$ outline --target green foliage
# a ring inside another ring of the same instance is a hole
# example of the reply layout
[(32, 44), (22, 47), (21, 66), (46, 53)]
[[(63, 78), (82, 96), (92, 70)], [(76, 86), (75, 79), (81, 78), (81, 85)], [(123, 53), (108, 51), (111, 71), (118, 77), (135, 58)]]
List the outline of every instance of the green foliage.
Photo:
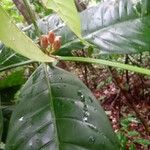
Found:
[(45, 149), (58, 150), (62, 149), (64, 150), (69, 149), (82, 150), (80, 149), (101, 150), (107, 150), (112, 149), (119, 150), (119, 146), (115, 135), (103, 110), (87, 87), (75, 76), (59, 68), (42, 65), (36, 70), (23, 87), (20, 92), (19, 98), (20, 102), (13, 113), (11, 118), (10, 125), (6, 147), (6, 150), (40, 149)]
[(50, 15), (52, 12), (52, 10), (48, 9), (47, 8), (43, 6), (42, 2), (38, 0), (30, 0), (30, 4), (31, 4), (33, 8), (40, 18), (43, 17), (47, 16), (45, 15)]
[(20, 54), (26, 57), (37, 61), (46, 62), (50, 62), (54, 61), (54, 59), (47, 56), (43, 53), (42, 52), (31, 40), (31, 39), (26, 36), (20, 31), (19, 30), (16, 26), (11, 20), (4, 10), (3, 9), (1, 5), (0, 7), (0, 19), (3, 20), (0, 25), (0, 41), (1, 41), (6, 45), (14, 50)]
[[(146, 140), (146, 139), (140, 137), (140, 133), (134, 130), (130, 131), (129, 128), (130, 124), (134, 122), (135, 123), (140, 123), (134, 116), (130, 115), (129, 116), (122, 118), (121, 123), (120, 121), (121, 127), (121, 128), (119, 132), (117, 134), (119, 141), (121, 145), (121, 150), (126, 150), (128, 144), (129, 146), (129, 150), (136, 150), (135, 143), (137, 143), (143, 146), (147, 146), (150, 145), (150, 140)], [(130, 138), (134, 138), (135, 139), (131, 141)]]
[(4, 88), (9, 88), (15, 86), (21, 85), (25, 83), (25, 81), (24, 70), (20, 69), (22, 70), (13, 71), (15, 72), (9, 73), (11, 74), (5, 77), (3, 74), (3, 78), (1, 74), (0, 75), (1, 80), (0, 81), (0, 90)]
[(23, 58), (25, 57), (19, 55), (15, 53), (14, 52), (14, 51), (9, 48), (7, 48), (2, 44), (0, 42), (0, 52), (1, 50), (0, 59), (0, 70), (3, 68), (8, 66), (11, 65), (22, 62), (27, 60), (27, 58)]
[[(150, 21), (150, 14), (149, 7), (144, 9), (147, 13), (143, 14), (140, 10), (144, 7), (146, 1), (142, 1), (138, 0), (134, 2), (134, 4), (132, 0), (120, 0), (115, 2), (110, 0), (110, 1), (100, 3), (100, 4), (94, 7), (90, 8), (86, 10), (80, 14), (81, 22), (81, 27), (82, 37), (90, 43), (96, 47), (95, 54), (99, 55), (101, 53), (107, 53), (111, 54), (113, 53), (120, 54), (118, 53), (126, 54), (137, 53), (150, 50), (150, 27), (149, 29)], [(62, 36), (62, 46), (60, 50), (55, 54), (62, 55), (71, 55), (71, 50), (81, 49), (85, 47), (80, 40), (66, 27), (61, 26), (61, 21), (56, 20), (60, 27), (54, 26), (57, 34)], [(41, 22), (43, 30), (48, 27), (46, 23), (45, 24)], [(54, 24), (53, 21), (55, 20), (50, 20), (49, 24)]]
[[(119, 146), (118, 141), (103, 110), (89, 90), (80, 80), (71, 74), (52, 65), (43, 64), (35, 71), (18, 93), (16, 101), (20, 103), (15, 108), (11, 117), (9, 131), (6, 146), (6, 150), (46, 149), (57, 150), (75, 149), (78, 150), (113, 150), (119, 150)], [(113, 1), (102, 2), (101, 4), (86, 10), (80, 14), (81, 22), (81, 27), (83, 38), (92, 44), (92, 50), (97, 56), (102, 52), (111, 54), (114, 53), (138, 53), (150, 50), (150, 19), (149, 1), (145, 1), (119, 0), (115, 2)], [(56, 52), (58, 61), (76, 61), (100, 64), (124, 69), (150, 75), (150, 70), (116, 62), (99, 59), (76, 57), (63, 57), (60, 55), (71, 55), (72, 50), (76, 50), (86, 48), (80, 39), (80, 24), (79, 17), (74, 4), (73, 0), (66, 1), (54, 0), (43, 0), (46, 6), (56, 11), (63, 21), (55, 15), (46, 18), (38, 22), (39, 27), (43, 33), (48, 33), (49, 29), (56, 31), (56, 35), (62, 36), (62, 46), (60, 50)], [(18, 29), (5, 12), (0, 4), (0, 19), (2, 20), (0, 24), (0, 40), (7, 46), (11, 48), (18, 53), (32, 60), (43, 62), (52, 62), (56, 60), (46, 55), (26, 36)], [(135, 131), (129, 131), (129, 126), (131, 122), (136, 121), (134, 117), (131, 116), (121, 121), (122, 128), (118, 136), (122, 150), (126, 150), (126, 146), (130, 142), (129, 150), (135, 150), (135, 143), (148, 146), (150, 141), (139, 138), (139, 133)], [(23, 64), (31, 63), (33, 62), (19, 55), (0, 45), (0, 71)], [(15, 72), (4, 80), (0, 81), (1, 88), (11, 88), (20, 85), (24, 83), (23, 72)], [(2, 117), (0, 108), (0, 139), (2, 132)], [(138, 138), (132, 142), (128, 141), (128, 137), (138, 136)], [(7, 95), (10, 94), (8, 90)]]
[(143, 139), (141, 138), (137, 138), (139, 139), (135, 139), (134, 142), (142, 145), (149, 146), (150, 146), (150, 140)]
[(1, 3), (4, 9), (16, 22), (20, 22), (23, 21), (23, 18), (19, 13), (17, 9), (12, 1), (13, 0), (1, 0)]

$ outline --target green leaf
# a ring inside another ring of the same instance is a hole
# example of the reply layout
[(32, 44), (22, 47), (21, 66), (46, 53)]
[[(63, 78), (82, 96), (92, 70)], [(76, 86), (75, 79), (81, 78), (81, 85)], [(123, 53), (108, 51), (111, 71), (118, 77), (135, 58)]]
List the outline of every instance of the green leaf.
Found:
[(129, 148), (129, 150), (136, 150), (136, 147), (134, 143), (132, 143)]
[(1, 41), (7, 46), (11, 48), (17, 52), (18, 53), (26, 57), (36, 61), (45, 62), (50, 62), (54, 61), (54, 59), (49, 57), (42, 52), (36, 45), (37, 44), (34, 44), (30, 38), (29, 38), (19, 30), (6, 13), (3, 9), (1, 5), (0, 6), (0, 18), (1, 22), (0, 23), (0, 41)]
[(11, 118), (7, 142), (6, 146), (6, 150), (15, 150), (40, 149), (47, 150), (45, 149), (56, 150), (119, 150), (118, 142), (115, 134), (112, 129), (107, 117), (102, 108), (87, 87), (75, 76), (70, 73), (58, 68), (54, 67), (50, 67), (43, 65), (39, 67), (29, 79), (21, 90), (19, 98), (20, 102), (14, 111)]
[(129, 131), (127, 132), (128, 136), (132, 136), (130, 137), (135, 136), (141, 135), (140, 134), (140, 133), (136, 131)]
[(34, 61), (29, 60), (26, 58), (16, 53), (11, 49), (7, 47), (3, 46), (5, 45), (0, 43), (0, 72), (11, 69), (17, 67), (30, 64), (34, 62)]
[(150, 140), (144, 139), (136, 139), (133, 141), (142, 145), (148, 145), (146, 146), (150, 145)]
[(4, 45), (0, 44), (0, 70), (3, 68), (8, 66), (11, 65), (22, 62), (29, 60), (28, 59), (24, 57), (19, 55), (13, 51), (9, 48), (5, 47)]
[[(67, 61), (71, 61), (82, 62), (91, 63), (105, 65), (109, 66), (123, 69), (139, 73), (143, 74), (150, 75), (150, 69), (148, 69), (144, 68), (131, 65), (121, 63), (117, 62), (110, 61), (101, 59), (86, 58), (84, 57), (61, 57), (63, 56), (59, 57), (60, 60)], [(139, 122), (135, 120), (135, 117), (134, 119), (132, 118), (131, 117), (132, 121), (133, 121), (138, 123)]]
[(26, 78), (25, 80), (24, 70), (19, 70), (12, 72), (10, 75), (3, 79), (2, 78), (1, 76), (0, 85), (0, 90), (5, 88), (9, 88), (14, 86), (23, 85), (21, 84), (25, 83)]
[(44, 4), (47, 8), (50, 8), (54, 10), (62, 19), (69, 27), (77, 36), (81, 38), (81, 28), (79, 15), (76, 9), (76, 7), (74, 1), (75, 0), (67, 0), (69, 1), (63, 0), (42, 0)]
[[(103, 53), (117, 53), (117, 54), (121, 53), (126, 54), (133, 53), (137, 53), (145, 51), (150, 51), (150, 6), (149, 1), (147, 0), (142, 1), (140, 0), (132, 1), (134, 0), (119, 0), (117, 1), (109, 0), (98, 5), (87, 9), (80, 14), (81, 21), (81, 25), (82, 37), (90, 43), (96, 46), (97, 49), (96, 54)], [(68, 28), (62, 24), (60, 20), (56, 17), (52, 16), (44, 20), (40, 21), (40, 26), (43, 32), (54, 29), (58, 35), (62, 36), (62, 45), (61, 49), (56, 54), (63, 55), (71, 55), (71, 50), (82, 49), (84, 46)], [(141, 9), (144, 9), (145, 14), (141, 12)], [(145, 9), (143, 8), (145, 4)]]

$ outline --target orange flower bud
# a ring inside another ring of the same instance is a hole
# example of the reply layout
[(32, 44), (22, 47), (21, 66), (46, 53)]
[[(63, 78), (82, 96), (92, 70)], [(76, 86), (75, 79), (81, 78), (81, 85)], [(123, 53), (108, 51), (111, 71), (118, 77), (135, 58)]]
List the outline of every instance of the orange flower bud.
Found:
[(55, 39), (55, 33), (51, 31), (50, 31), (48, 35), (48, 42), (51, 44), (53, 44)]
[(42, 35), (40, 39), (40, 46), (45, 49), (48, 47), (48, 40), (46, 35)]
[(60, 49), (61, 45), (61, 37), (60, 36), (56, 36), (54, 40), (53, 49), (56, 50)]

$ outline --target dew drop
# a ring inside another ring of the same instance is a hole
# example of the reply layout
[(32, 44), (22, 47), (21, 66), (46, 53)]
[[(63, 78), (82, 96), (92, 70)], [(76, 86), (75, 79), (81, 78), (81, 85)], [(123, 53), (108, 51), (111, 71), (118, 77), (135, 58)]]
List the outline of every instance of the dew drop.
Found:
[(88, 121), (88, 117), (83, 117), (83, 122), (87, 122)]
[(80, 97), (82, 102), (85, 102), (85, 97), (80, 89), (78, 92), (78, 96)]
[(84, 102), (85, 102), (85, 99), (84, 95), (81, 95), (81, 101)]
[(95, 138), (92, 136), (89, 137), (89, 142), (93, 144), (95, 142)]
[(91, 114), (87, 111), (85, 111), (84, 116), (87, 117)]
[(23, 121), (24, 117), (22, 117), (18, 119), (20, 120), (18, 121)]
[(98, 132), (98, 131), (97, 127), (92, 124), (87, 124), (90, 128)]
[(30, 141), (29, 144), (30, 147), (34, 146), (33, 145), (32, 141)]

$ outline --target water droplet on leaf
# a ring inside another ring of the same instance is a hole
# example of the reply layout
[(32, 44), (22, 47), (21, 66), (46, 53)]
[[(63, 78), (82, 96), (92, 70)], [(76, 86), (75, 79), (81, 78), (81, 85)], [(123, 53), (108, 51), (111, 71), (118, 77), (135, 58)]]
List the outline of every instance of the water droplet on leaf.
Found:
[(24, 117), (22, 117), (18, 119), (20, 120), (18, 121), (23, 121)]
[(87, 122), (88, 121), (88, 117), (83, 117), (83, 122)]
[(95, 138), (92, 136), (89, 137), (89, 142), (93, 144), (95, 142)]

